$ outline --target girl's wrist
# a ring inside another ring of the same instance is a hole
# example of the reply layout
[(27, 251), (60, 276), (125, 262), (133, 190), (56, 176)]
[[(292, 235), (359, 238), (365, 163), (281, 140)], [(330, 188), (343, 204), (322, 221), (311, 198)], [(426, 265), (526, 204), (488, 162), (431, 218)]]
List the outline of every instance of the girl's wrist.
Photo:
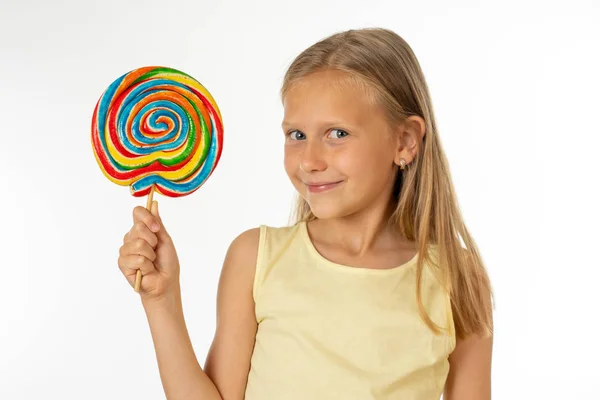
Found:
[(181, 296), (181, 292), (179, 284), (177, 284), (170, 288), (162, 294), (158, 296), (142, 296), (142, 303), (146, 311), (149, 312), (161, 310), (173, 311), (174, 310), (180, 310), (182, 302)]

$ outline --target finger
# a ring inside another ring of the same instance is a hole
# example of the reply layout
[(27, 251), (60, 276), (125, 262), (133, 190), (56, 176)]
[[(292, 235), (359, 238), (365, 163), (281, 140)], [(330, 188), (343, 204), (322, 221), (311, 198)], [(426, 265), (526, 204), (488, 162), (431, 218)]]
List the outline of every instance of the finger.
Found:
[(156, 255), (154, 250), (148, 242), (143, 239), (139, 238), (123, 245), (120, 249), (120, 256), (139, 255), (145, 257), (152, 262), (156, 259)]
[(153, 201), (151, 207), (151, 215), (152, 215), (156, 218), (159, 225), (159, 229), (156, 233), (160, 240), (165, 241), (169, 241), (172, 239), (171, 238), (163, 224), (162, 219), (160, 216), (158, 207), (158, 203), (157, 201)]
[(118, 265), (124, 276), (129, 277), (133, 276), (135, 278), (138, 269), (142, 271), (142, 275), (148, 275), (156, 270), (153, 263), (147, 258), (143, 256), (133, 254), (135, 255), (130, 255), (120, 256), (118, 260)]
[(148, 209), (138, 206), (133, 209), (133, 218), (134, 224), (139, 221), (143, 222), (147, 226), (150, 231), (155, 232), (159, 231), (160, 225), (157, 217), (152, 215)]
[(145, 240), (154, 249), (158, 243), (158, 238), (156, 234), (150, 231), (145, 223), (138, 221), (133, 226), (128, 233), (124, 236), (124, 243), (128, 243), (136, 240), (140, 238)]

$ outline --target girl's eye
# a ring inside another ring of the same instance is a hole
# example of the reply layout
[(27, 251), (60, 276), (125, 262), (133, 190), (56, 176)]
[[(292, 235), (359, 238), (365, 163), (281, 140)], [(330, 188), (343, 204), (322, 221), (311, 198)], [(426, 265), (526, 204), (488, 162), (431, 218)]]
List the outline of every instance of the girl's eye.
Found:
[(332, 137), (338, 139), (348, 136), (348, 133), (343, 130), (339, 129), (332, 129), (330, 132), (329, 138), (330, 137)]
[(288, 137), (293, 140), (303, 140), (306, 138), (304, 133), (300, 131), (296, 130), (295, 130), (288, 132)]

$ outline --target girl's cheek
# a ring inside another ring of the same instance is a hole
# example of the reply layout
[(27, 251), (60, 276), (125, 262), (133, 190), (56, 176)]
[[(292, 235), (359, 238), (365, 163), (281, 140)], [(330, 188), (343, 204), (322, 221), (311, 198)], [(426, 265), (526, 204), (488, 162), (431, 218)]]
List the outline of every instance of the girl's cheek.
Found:
[(331, 164), (336, 166), (339, 171), (342, 172), (351, 173), (362, 169), (366, 160), (365, 154), (358, 151), (353, 151), (353, 149), (345, 148), (346, 149), (341, 148), (332, 152), (331, 157)]
[(292, 152), (286, 151), (284, 155), (284, 167), (286, 171), (290, 178), (291, 179), (294, 175), (296, 171), (298, 164), (298, 158), (296, 153)]

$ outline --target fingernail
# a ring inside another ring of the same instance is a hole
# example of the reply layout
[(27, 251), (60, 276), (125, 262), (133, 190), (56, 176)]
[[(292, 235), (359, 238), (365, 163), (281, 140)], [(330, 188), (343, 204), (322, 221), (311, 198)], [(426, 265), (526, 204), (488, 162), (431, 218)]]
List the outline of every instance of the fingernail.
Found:
[(152, 231), (157, 232), (159, 229), (160, 228), (158, 224), (157, 223), (153, 223), (151, 227), (152, 229)]

